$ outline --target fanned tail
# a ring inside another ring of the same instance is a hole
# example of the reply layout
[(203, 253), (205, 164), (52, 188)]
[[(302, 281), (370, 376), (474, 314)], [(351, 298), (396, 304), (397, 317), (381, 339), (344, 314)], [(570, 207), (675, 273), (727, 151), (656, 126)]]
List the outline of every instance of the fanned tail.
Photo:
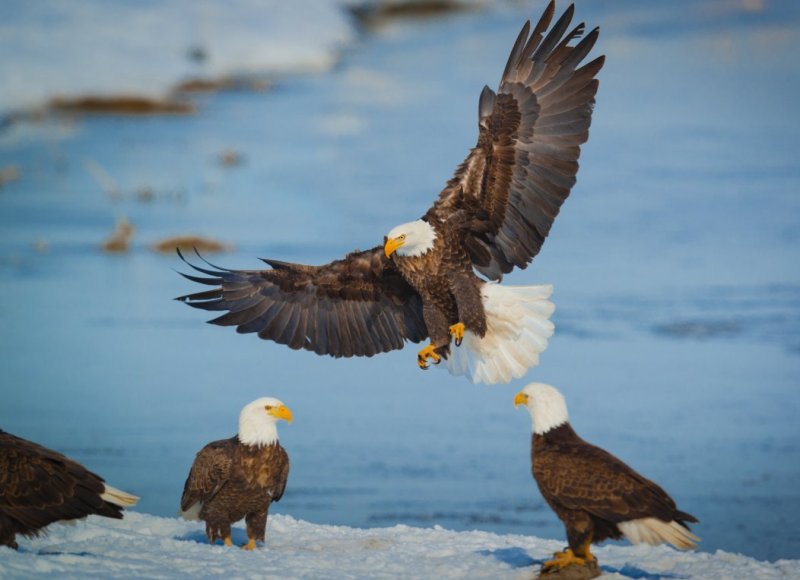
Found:
[(528, 369), (539, 364), (539, 354), (547, 348), (549, 337), (553, 335), (554, 325), (549, 319), (556, 307), (549, 299), (553, 289), (552, 285), (522, 286), (506, 286), (488, 281), (482, 288), (482, 296), (487, 322), (487, 331), (483, 339), (467, 330), (460, 347), (451, 346), (450, 353), (445, 365), (451, 374), (467, 376), (472, 382), (489, 384), (506, 383), (513, 379), (523, 377)]

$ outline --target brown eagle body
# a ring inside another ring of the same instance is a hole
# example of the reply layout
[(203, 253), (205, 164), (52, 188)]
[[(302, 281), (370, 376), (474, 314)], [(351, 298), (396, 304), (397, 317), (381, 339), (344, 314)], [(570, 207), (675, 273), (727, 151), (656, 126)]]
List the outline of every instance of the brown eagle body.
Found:
[(666, 542), (680, 549), (693, 548), (699, 538), (690, 532), (686, 522), (698, 522), (695, 517), (678, 509), (674, 500), (657, 484), (641, 475), (615, 456), (579, 437), (568, 421), (565, 399), (554, 387), (533, 382), (515, 396), (515, 405), (525, 404), (531, 414), (533, 425), (531, 452), (531, 470), (541, 494), (565, 526), (569, 549), (556, 555), (556, 559), (545, 563), (545, 567), (561, 567), (594, 559), (589, 549), (591, 544), (624, 537), (634, 543), (658, 544)]
[(686, 528), (686, 522), (698, 522), (695, 517), (677, 509), (675, 502), (661, 487), (638, 473), (612, 454), (585, 441), (576, 434), (570, 424), (566, 423), (543, 434), (533, 434), (531, 456), (533, 476), (543, 497), (565, 525), (570, 548), (578, 555), (579, 549), (589, 542), (598, 543), (608, 539), (621, 539), (624, 535), (618, 524), (633, 520), (655, 518), (664, 522), (676, 522)]
[(0, 430), (0, 544), (17, 549), (16, 533), (32, 538), (42, 533), (45, 527), (54, 522), (82, 518), (92, 514), (121, 520), (123, 507), (134, 505), (138, 498), (105, 485), (104, 480), (78, 463), (55, 451)]
[(278, 441), (264, 446), (242, 444), (237, 437), (208, 443), (197, 455), (185, 484), (181, 500), (181, 509), (184, 513), (194, 511), (191, 515), (206, 522), (206, 533), (210, 542), (231, 538), (231, 524), (245, 517), (248, 538), (254, 541), (264, 541), (268, 512), (271, 502), (281, 500), (287, 483), (289, 468), (289, 457)]
[(451, 337), (450, 327), (460, 322), (469, 330), (481, 337), (485, 335), (487, 327), (486, 315), (481, 297), (481, 288), (485, 282), (474, 274), (473, 265), (468, 254), (458, 240), (459, 230), (447, 222), (441, 223), (431, 217), (428, 222), (437, 234), (432, 249), (420, 257), (406, 257), (396, 254), (392, 256), (393, 263), (402, 276), (422, 298), (422, 312), (426, 330), (438, 356), (448, 356)]
[[(598, 29), (593, 30), (572, 47), (569, 42), (584, 35), (584, 23), (569, 30), (575, 6), (570, 6), (548, 32), (555, 8), (551, 1), (534, 29), (526, 22), (513, 47), (496, 93), (485, 86), (479, 101), (479, 133), (477, 143), (420, 221), (436, 233), (434, 244), (404, 255), (413, 235), (387, 236), (384, 245), (353, 253), (323, 266), (311, 266), (264, 259), (271, 269), (245, 271), (190, 265), (207, 276), (185, 276), (189, 279), (215, 288), (177, 298), (193, 307), (224, 313), (209, 322), (236, 327), (239, 333), (257, 333), (260, 338), (334, 357), (367, 356), (402, 348), (406, 340), (417, 344), (430, 336), (432, 344), (419, 353), (421, 360), (446, 358), (453, 335), (458, 346), (466, 329), (480, 339), (492, 327), (484, 283), (473, 270), (496, 282), (515, 267), (526, 268), (540, 250), (563, 203), (575, 182), (581, 146), (587, 139), (598, 81), (595, 77), (605, 61), (602, 56), (580, 66), (598, 39)], [(515, 366), (513, 377), (537, 361), (552, 328), (543, 323), (534, 357)], [(487, 372), (473, 380), (511, 380), (511, 371)], [(507, 330), (501, 341), (491, 341), (495, 350), (519, 339)], [(526, 303), (545, 320), (551, 310), (532, 305), (530, 293)], [(508, 299), (495, 297), (495, 304), (508, 305)], [(479, 356), (492, 357), (488, 345)], [(524, 322), (525, 318), (516, 313), (508, 316)], [(509, 356), (520, 362), (520, 352)], [(547, 300), (540, 291), (535, 300)]]

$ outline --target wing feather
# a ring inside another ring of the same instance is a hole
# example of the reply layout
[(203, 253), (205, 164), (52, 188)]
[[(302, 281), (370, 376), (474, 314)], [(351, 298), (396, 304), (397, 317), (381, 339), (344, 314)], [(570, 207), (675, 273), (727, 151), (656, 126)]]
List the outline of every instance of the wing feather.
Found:
[(590, 444), (584, 442), (578, 447), (565, 446), (557, 452), (550, 452), (534, 458), (537, 474), (537, 481), (543, 494), (568, 509), (583, 510), (605, 520), (617, 523), (641, 518), (654, 517), (666, 522), (674, 521), (697, 521), (694, 517), (678, 510), (674, 501), (659, 485), (641, 475), (612, 454)]
[(336, 357), (366, 356), (401, 348), (405, 341), (419, 342), (427, 337), (420, 296), (408, 285), (383, 254), (380, 246), (367, 251), (351, 253), (345, 258), (323, 266), (310, 266), (265, 259), (271, 269), (243, 271), (218, 268), (206, 262), (209, 267), (193, 264), (178, 253), (185, 263), (210, 278), (185, 275), (190, 280), (220, 287), (177, 298), (195, 308), (224, 313), (209, 321), (216, 325), (237, 327), (238, 333), (257, 333), (260, 338), (274, 341), (294, 349), (303, 349)]
[(529, 21), (525, 23), (511, 50), (497, 93), (485, 87), (479, 99), (479, 134), (477, 144), (458, 168), (427, 215), (427, 219), (444, 223), (461, 209), (470, 212), (468, 223), (472, 224), (464, 244), (477, 270), (491, 279), (498, 280), (515, 267), (525, 268), (539, 252), (564, 201), (575, 184), (581, 145), (587, 140), (598, 82), (595, 77), (605, 62), (602, 56), (578, 68), (593, 48), (600, 34), (596, 27), (573, 46), (571, 42), (584, 34), (585, 26), (581, 23), (569, 30), (575, 8), (571, 5), (548, 31), (556, 7), (551, 1), (531, 33)]
[(0, 519), (11, 524), (15, 532), (30, 536), (38, 535), (44, 527), (56, 521), (76, 519), (95, 514), (118, 519), (122, 517), (122, 507), (106, 500), (103, 496), (106, 490), (104, 480), (78, 463), (55, 451), (0, 430)]
[(237, 442), (235, 437), (230, 439), (217, 441), (208, 444), (199, 451), (196, 456), (186, 481), (181, 499), (181, 510), (185, 512), (189, 510), (198, 502), (207, 503), (214, 497), (230, 478), (233, 461), (233, 450)]

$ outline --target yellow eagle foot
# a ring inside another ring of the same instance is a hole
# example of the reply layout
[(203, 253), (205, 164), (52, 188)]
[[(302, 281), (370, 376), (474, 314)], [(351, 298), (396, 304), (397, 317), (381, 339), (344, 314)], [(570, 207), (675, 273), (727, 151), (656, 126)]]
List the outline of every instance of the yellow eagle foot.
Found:
[(250, 538), (247, 543), (241, 547), (244, 550), (250, 551), (255, 549), (256, 547), (256, 540), (251, 538)]
[(224, 546), (229, 547), (233, 546), (233, 543), (230, 536), (228, 536), (224, 538), (223, 541)]
[[(555, 569), (562, 569), (572, 565), (586, 566), (586, 559), (576, 556), (571, 549), (567, 548), (565, 551), (554, 553), (554, 559), (544, 562), (542, 569), (544, 571), (549, 571)], [(589, 556), (593, 559), (593, 556)]]
[(457, 347), (461, 346), (463, 339), (465, 331), (465, 327), (463, 323), (459, 322), (449, 327), (449, 331), (451, 335), (455, 338), (455, 344)]
[(419, 351), (418, 356), (418, 366), (423, 370), (427, 370), (429, 366), (427, 362), (428, 359), (432, 359), (434, 364), (439, 364), (441, 360), (441, 356), (435, 352), (436, 348), (432, 343)]

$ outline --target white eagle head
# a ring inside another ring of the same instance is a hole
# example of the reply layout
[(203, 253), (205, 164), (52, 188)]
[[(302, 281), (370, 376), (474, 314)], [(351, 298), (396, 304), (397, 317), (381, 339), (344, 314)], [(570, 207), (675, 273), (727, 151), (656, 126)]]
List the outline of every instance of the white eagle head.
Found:
[(246, 405), (240, 413), (238, 438), (240, 442), (246, 445), (264, 446), (278, 441), (276, 422), (281, 419), (291, 422), (293, 417), (292, 412), (278, 399), (267, 397), (262, 397)]
[(427, 221), (420, 219), (415, 221), (399, 225), (393, 228), (388, 234), (385, 243), (384, 249), (386, 257), (389, 257), (396, 251), (399, 256), (406, 257), (415, 257), (423, 255), (433, 248), (436, 237), (436, 233), (434, 229)]
[(515, 406), (525, 405), (531, 416), (534, 434), (543, 434), (554, 428), (566, 423), (568, 419), (567, 407), (563, 395), (555, 388), (549, 385), (541, 383), (531, 383), (516, 395), (514, 401)]

